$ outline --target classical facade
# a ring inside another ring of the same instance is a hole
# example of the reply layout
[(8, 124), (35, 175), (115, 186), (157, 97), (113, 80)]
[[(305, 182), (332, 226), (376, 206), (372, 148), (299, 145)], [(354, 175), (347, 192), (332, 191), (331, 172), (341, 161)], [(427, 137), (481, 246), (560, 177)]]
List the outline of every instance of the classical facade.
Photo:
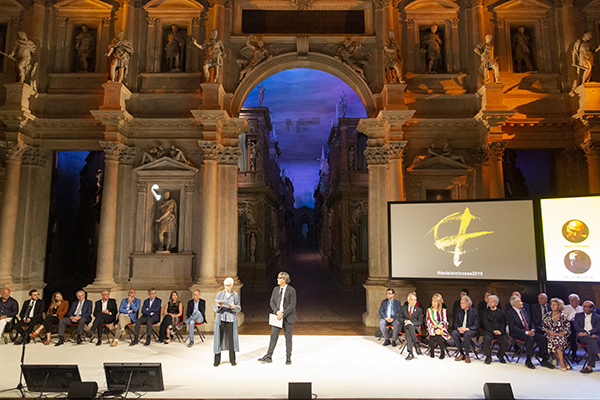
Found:
[[(343, 283), (352, 258), (353, 232), (360, 250), (363, 228), (351, 209), (366, 209), (368, 244), (365, 325), (376, 325), (377, 307), (388, 285), (387, 201), (432, 199), (500, 198), (506, 196), (506, 176), (514, 177), (503, 157), (516, 150), (541, 149), (551, 153), (555, 195), (600, 193), (600, 152), (598, 63), (583, 48), (595, 49), (600, 39), (600, 0), (507, 0), (496, 2), (477, 0), (164, 0), (107, 2), (100, 0), (0, 0), (0, 51), (14, 55), (0, 63), (0, 139), (3, 143), (0, 174), (0, 286), (9, 286), (21, 301), (31, 287), (44, 288), (54, 152), (81, 150), (104, 153), (104, 160), (95, 280), (87, 289), (95, 297), (102, 288), (111, 288), (117, 297), (131, 285), (141, 291), (154, 284), (164, 298), (172, 288), (188, 292), (199, 287), (206, 298), (214, 297), (226, 275), (234, 277), (239, 288), (247, 274), (261, 274), (291, 240), (282, 227), (292, 223), (294, 213), (284, 207), (269, 171), (277, 169), (272, 163), (254, 166), (265, 170), (264, 210), (254, 215), (269, 215), (269, 236), (246, 220), (246, 235), (239, 234), (240, 209), (251, 206), (240, 159), (252, 135), (266, 135), (267, 129), (251, 131), (249, 121), (268, 125), (268, 116), (260, 110), (241, 110), (245, 98), (265, 77), (290, 68), (309, 68), (328, 72), (347, 83), (363, 102), (368, 118), (358, 121), (340, 120), (337, 129), (355, 127), (366, 138), (364, 182), (343, 186), (362, 173), (351, 169), (341, 150), (337, 186), (328, 188), (329, 197), (323, 200), (333, 224), (349, 225), (327, 244), (327, 255)], [(431, 291), (420, 282), (395, 281), (399, 297), (419, 286), (422, 297)], [(359, 137), (350, 131), (332, 134), (332, 143)], [(252, 231), (256, 231), (255, 267), (241, 260), (252, 258)], [(277, 150), (265, 141), (261, 151), (274, 161)], [(458, 284), (446, 284), (450, 295)], [(481, 291), (494, 283), (480, 282)], [(592, 289), (581, 287), (580, 292), (590, 295)], [(358, 168), (358, 143), (354, 150)]]

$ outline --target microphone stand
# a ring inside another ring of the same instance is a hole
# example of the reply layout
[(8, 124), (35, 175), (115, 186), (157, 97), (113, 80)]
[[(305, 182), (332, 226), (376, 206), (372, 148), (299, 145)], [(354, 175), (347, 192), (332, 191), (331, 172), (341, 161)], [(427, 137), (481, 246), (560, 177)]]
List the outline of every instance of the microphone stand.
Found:
[[(23, 398), (25, 397), (24, 392), (23, 390), (24, 386), (22, 382), (23, 376), (23, 369), (25, 354), (26, 346), (28, 337), (23, 337), (22, 349), (21, 360), (20, 359), (21, 369), (20, 374), (19, 383), (16, 388), (16, 389), (20, 391), (21, 397)], [(25, 315), (28, 316), (31, 312), (31, 311), (33, 304), (30, 299), (29, 306), (29, 307)]]

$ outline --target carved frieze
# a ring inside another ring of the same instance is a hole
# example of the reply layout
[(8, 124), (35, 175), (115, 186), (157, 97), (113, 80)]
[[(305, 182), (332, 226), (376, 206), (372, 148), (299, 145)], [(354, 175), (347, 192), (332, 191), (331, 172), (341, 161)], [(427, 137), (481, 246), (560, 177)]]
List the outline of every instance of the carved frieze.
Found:
[(293, 6), (297, 7), (300, 10), (306, 10), (310, 8), (312, 6), (313, 0), (290, 0)]
[(120, 155), (119, 159), (119, 163), (122, 164), (129, 165), (133, 165), (135, 158), (137, 154), (137, 148), (135, 147), (128, 147), (124, 148)]

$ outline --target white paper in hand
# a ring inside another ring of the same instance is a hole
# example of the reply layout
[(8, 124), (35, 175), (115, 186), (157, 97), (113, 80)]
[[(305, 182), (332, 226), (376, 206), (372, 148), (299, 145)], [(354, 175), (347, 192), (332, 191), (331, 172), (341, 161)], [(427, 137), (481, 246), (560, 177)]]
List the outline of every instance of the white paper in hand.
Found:
[(269, 317), (269, 323), (270, 325), (275, 327), (282, 328), (283, 324), (283, 319), (279, 320), (277, 319), (277, 315), (275, 314), (271, 314), (270, 312)]

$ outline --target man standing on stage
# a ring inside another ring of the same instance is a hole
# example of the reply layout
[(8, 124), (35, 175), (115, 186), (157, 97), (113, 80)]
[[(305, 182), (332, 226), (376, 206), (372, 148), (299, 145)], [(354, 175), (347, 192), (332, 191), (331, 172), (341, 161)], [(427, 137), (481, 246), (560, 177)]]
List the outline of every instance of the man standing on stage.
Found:
[[(286, 365), (291, 365), (291, 360), (292, 344), (293, 324), (297, 321), (296, 308), (296, 292), (294, 288), (289, 285), (290, 279), (289, 274), (285, 272), (280, 272), (277, 278), (277, 282), (279, 287), (275, 287), (270, 298), (270, 306), (276, 316), (278, 321), (282, 321), (282, 325), (286, 341)], [(258, 360), (264, 363), (271, 363), (273, 354), (281, 329), (280, 327), (272, 326), (268, 350), (266, 355)]]

